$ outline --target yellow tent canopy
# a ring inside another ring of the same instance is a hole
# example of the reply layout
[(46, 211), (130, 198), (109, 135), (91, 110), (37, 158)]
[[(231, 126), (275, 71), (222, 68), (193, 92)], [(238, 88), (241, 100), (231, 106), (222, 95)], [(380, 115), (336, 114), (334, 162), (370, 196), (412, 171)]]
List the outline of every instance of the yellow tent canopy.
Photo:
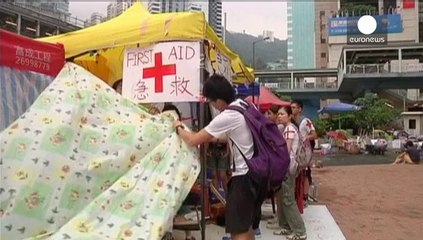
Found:
[(234, 74), (233, 82), (238, 83), (244, 83), (254, 81), (253, 71), (244, 65), (238, 55), (234, 53), (224, 44), (219, 39), (213, 30), (207, 23), (203, 12), (187, 12), (154, 14), (150, 14), (139, 1), (122, 14), (117, 17), (103, 23), (76, 31), (40, 39), (39, 40), (52, 43), (60, 43), (64, 45), (66, 58), (69, 59), (82, 66), (98, 77), (110, 84), (122, 78), (123, 58), (124, 48), (132, 46), (147, 46), (157, 42), (172, 41), (200, 41), (206, 39), (214, 43), (216, 48), (231, 59), (231, 63)]

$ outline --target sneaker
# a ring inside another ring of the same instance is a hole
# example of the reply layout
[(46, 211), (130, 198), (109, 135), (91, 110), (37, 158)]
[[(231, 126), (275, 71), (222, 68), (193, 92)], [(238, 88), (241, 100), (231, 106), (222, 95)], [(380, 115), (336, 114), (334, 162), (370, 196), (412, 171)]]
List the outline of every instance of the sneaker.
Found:
[(267, 224), (274, 224), (278, 223), (278, 218), (276, 217), (274, 217), (272, 218), (267, 221)]
[(261, 238), (261, 233), (260, 228), (255, 229), (253, 230), (255, 235), (255, 238)]
[(302, 235), (297, 234), (293, 234), (293, 235), (287, 237), (288, 240), (305, 240), (307, 239), (307, 235), (306, 234)]
[(270, 223), (266, 224), (266, 227), (267, 229), (278, 230), (280, 229), (279, 223), (269, 224)]
[(280, 229), (273, 232), (273, 235), (280, 235), (287, 236), (291, 234), (292, 234), (292, 230), (285, 228), (280, 228)]

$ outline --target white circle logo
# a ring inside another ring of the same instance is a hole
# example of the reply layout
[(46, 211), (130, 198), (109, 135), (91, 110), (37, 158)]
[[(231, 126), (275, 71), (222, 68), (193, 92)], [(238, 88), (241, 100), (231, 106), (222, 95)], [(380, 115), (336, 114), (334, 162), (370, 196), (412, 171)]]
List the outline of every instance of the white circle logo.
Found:
[(369, 35), (373, 33), (376, 29), (377, 25), (376, 19), (373, 17), (369, 15), (365, 15), (359, 18), (357, 25), (358, 29), (361, 33), (365, 35)]

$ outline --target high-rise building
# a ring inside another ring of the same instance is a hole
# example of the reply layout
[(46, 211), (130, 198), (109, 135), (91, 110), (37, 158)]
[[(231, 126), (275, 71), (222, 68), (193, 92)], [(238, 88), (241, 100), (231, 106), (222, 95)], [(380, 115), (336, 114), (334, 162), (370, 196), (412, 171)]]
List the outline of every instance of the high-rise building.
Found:
[(116, 16), (117, 16), (117, 12), (116, 3), (110, 3), (109, 5), (108, 3), (107, 10), (107, 19), (110, 19)]
[(147, 7), (149, 12), (152, 13), (160, 13), (161, 11), (161, 1), (159, 0), (149, 0), (148, 5)]
[(31, 10), (46, 14), (63, 19), (70, 15), (69, 10), (69, 0), (54, 0), (56, 1), (42, 0), (35, 1), (33, 0), (15, 0), (14, 3), (22, 7), (31, 9)]
[(315, 68), (314, 32), (315, 18), (315, 1), (301, 1), (289, 0), (287, 3), (287, 18), (288, 32), (287, 51), (288, 69), (294, 69)]
[(315, 68), (328, 68), (329, 60), (328, 33), (328, 25), (329, 17), (336, 13), (338, 9), (338, 5), (330, 1), (316, 1), (315, 4), (315, 38), (314, 36), (315, 42)]
[(273, 42), (274, 40), (274, 33), (273, 31), (265, 30), (263, 32), (263, 36), (261, 37), (265, 38), (269, 38), (268, 39), (269, 42)]
[(125, 11), (130, 7), (131, 7), (134, 1), (128, 0), (118, 0), (117, 2), (111, 3), (107, 6), (107, 19), (110, 19), (117, 16), (121, 14)]
[(348, 6), (354, 5), (360, 5), (369, 9), (373, 9), (368, 13), (376, 18), (384, 18), (388, 21), (390, 26), (387, 30), (387, 45), (394, 45), (419, 42), (419, 8), (420, 1), (416, 0), (400, 0), (396, 1), (390, 0), (383, 1), (373, 0), (366, 1), (365, 5), (356, 2), (358, 0), (338, 0), (338, 4), (342, 11), (343, 7), (345, 10), (331, 16), (328, 25), (328, 29), (329, 35), (328, 39), (329, 53), (329, 60), (328, 67), (333, 68), (338, 67), (339, 60), (341, 56), (342, 50), (347, 44), (347, 33), (342, 31), (338, 32), (336, 31), (343, 28), (348, 21), (358, 21), (359, 17), (364, 13), (348, 12)]
[(87, 27), (95, 25), (100, 23), (107, 19), (106, 18), (103, 14), (102, 14), (98, 12), (95, 12), (91, 14), (90, 18), (87, 19), (84, 23), (84, 27)]
[(220, 0), (199, 1), (195, 0), (167, 1), (169, 0), (149, 0), (147, 6), (149, 12), (154, 14), (155, 13), (173, 12), (196, 11), (204, 11), (206, 19), (215, 31), (219, 38), (222, 38), (223, 31), (222, 30), (222, 1)]
[(289, 0), (287, 4), (288, 32), (288, 45), (287, 49), (288, 53), (288, 68), (291, 69), (318, 68), (327, 68), (329, 60), (328, 35), (328, 18), (338, 10), (338, 5), (330, 1), (301, 1)]
[(208, 16), (209, 23), (214, 30), (217, 35), (221, 40), (223, 35), (222, 18), (222, 0), (209, 0), (209, 18)]
[(154, 14), (158, 13), (173, 12), (181, 12), (186, 11), (187, 1), (177, 1), (157, 0), (149, 0), (148, 3), (148, 8), (149, 12)]
[(421, 1), (418, 2), (419, 8), (418, 7), (419, 11), (419, 42), (422, 43), (423, 43), (423, 2)]

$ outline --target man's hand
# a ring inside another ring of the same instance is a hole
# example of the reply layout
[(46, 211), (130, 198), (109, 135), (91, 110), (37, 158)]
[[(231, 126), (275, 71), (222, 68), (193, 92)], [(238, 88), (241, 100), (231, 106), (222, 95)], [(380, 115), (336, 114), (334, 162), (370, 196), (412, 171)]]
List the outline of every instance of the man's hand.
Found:
[(178, 126), (182, 125), (182, 124), (179, 120), (175, 120), (173, 123), (173, 127), (176, 128)]

